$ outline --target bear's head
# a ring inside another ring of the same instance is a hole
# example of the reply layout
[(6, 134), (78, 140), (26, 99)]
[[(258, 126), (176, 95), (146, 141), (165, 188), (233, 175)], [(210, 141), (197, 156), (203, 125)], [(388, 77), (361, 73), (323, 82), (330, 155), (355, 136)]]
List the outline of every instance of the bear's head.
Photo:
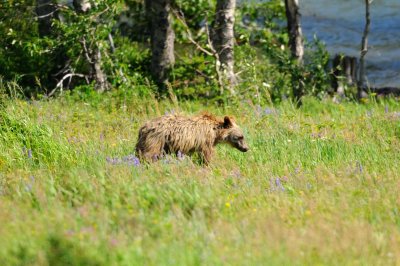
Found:
[(246, 142), (242, 131), (240, 127), (235, 123), (233, 119), (225, 115), (224, 120), (222, 127), (221, 137), (222, 141), (223, 141), (243, 152), (247, 152), (249, 149), (249, 147)]

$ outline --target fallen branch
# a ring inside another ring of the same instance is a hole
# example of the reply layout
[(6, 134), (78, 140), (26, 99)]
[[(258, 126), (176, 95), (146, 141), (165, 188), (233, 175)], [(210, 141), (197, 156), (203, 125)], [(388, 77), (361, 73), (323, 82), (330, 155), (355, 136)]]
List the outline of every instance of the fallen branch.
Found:
[(60, 91), (63, 91), (63, 83), (67, 78), (72, 79), (72, 77), (77, 76), (75, 77), (80, 77), (85, 78), (86, 76), (82, 74), (70, 73), (65, 75), (64, 75), (62, 79), (56, 84), (56, 87), (46, 96), (50, 97), (55, 93), (58, 88), (60, 88)]

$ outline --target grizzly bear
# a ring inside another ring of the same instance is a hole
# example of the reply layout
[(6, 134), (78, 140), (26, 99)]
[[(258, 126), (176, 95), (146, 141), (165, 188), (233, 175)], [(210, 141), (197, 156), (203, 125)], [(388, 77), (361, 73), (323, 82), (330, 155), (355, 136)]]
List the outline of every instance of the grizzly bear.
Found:
[(218, 119), (212, 115), (206, 113), (195, 117), (187, 117), (180, 115), (171, 114), (156, 118), (147, 122), (140, 128), (136, 150), (137, 156), (141, 159), (149, 162), (155, 161), (165, 154), (185, 154), (190, 155), (197, 151), (205, 164), (209, 163), (214, 152), (214, 147), (220, 143), (227, 143), (245, 153), (249, 148), (244, 139), (243, 132), (231, 117), (225, 116), (223, 120)]

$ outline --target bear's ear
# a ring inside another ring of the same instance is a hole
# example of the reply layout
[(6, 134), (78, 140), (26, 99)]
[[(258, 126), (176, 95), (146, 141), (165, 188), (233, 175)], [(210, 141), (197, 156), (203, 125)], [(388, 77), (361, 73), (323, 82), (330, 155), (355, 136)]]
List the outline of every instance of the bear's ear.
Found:
[(223, 127), (226, 128), (231, 128), (233, 125), (230, 117), (226, 116), (224, 118), (224, 122)]

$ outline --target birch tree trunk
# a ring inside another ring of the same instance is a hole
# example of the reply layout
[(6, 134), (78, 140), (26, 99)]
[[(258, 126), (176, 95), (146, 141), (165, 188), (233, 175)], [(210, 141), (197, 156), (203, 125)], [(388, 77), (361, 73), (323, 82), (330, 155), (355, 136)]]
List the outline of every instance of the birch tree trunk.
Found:
[(107, 77), (102, 68), (102, 59), (101, 52), (98, 46), (98, 44), (95, 45), (97, 46), (93, 49), (92, 54), (92, 61), (91, 78), (96, 81), (95, 82), (95, 90), (99, 92), (103, 92), (109, 89), (110, 85), (107, 80)]
[(358, 98), (361, 98), (366, 97), (364, 90), (366, 81), (365, 68), (365, 62), (364, 58), (368, 51), (368, 36), (370, 25), (370, 4), (373, 0), (365, 0), (365, 5), (366, 11), (365, 15), (366, 19), (366, 22), (362, 39), (361, 43), (360, 60), (359, 70), (358, 91)]
[(220, 66), (221, 73), (224, 73), (225, 78), (228, 82), (228, 87), (232, 94), (234, 91), (234, 87), (237, 83), (237, 79), (234, 70), (234, 42), (235, 44), (234, 30), (235, 16), (236, 0), (217, 0), (216, 11), (213, 29), (213, 44), (214, 48), (217, 52)]
[[(299, 66), (303, 65), (303, 57), (304, 53), (303, 40), (302, 32), (300, 23), (299, 0), (285, 0), (285, 5), (287, 21), (287, 28), (289, 36), (289, 44), (292, 56), (292, 57), (296, 59)], [(297, 106), (302, 106), (302, 97), (304, 94), (305, 85), (302, 78), (301, 73), (292, 74), (292, 89), (294, 98)]]
[(298, 0), (285, 0), (285, 5), (287, 21), (287, 27), (289, 35), (289, 45), (291, 50), (292, 56), (298, 60), (299, 64), (302, 64), (304, 52), (302, 32), (300, 22), (300, 18), (301, 16), (299, 10), (299, 5)]
[[(84, 36), (83, 37), (82, 44), (86, 58), (90, 66), (89, 75), (90, 80), (95, 80), (95, 90), (99, 92), (103, 92), (109, 89), (110, 85), (107, 80), (107, 77), (103, 70), (102, 65), (102, 57), (100, 48), (98, 43), (94, 43), (93, 47), (86, 47), (86, 40)], [(89, 0), (73, 0), (73, 5), (77, 13), (85, 13), (89, 11), (91, 7), (91, 4)]]
[(171, 0), (147, 0), (145, 1), (147, 16), (149, 21), (151, 32), (151, 50), (152, 52), (151, 69), (152, 74), (156, 81), (161, 85), (165, 85), (168, 80), (168, 75), (175, 62), (174, 49), (174, 45), (175, 35), (172, 27), (171, 10)]

